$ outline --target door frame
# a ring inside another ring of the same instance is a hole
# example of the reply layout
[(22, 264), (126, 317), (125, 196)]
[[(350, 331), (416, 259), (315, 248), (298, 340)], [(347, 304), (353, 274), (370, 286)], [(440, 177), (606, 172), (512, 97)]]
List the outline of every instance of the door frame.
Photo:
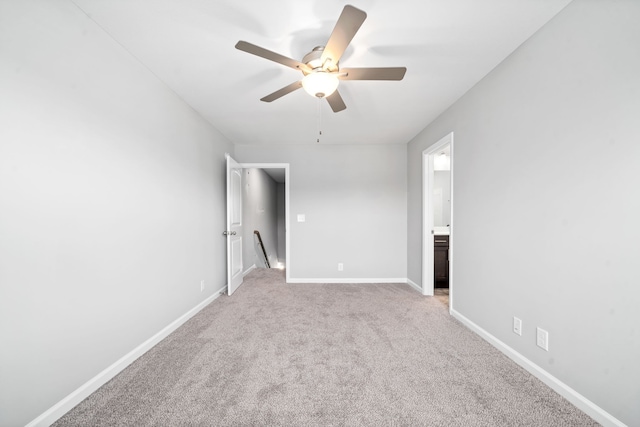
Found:
[(454, 141), (453, 132), (451, 132), (423, 151), (422, 162), (422, 170), (423, 174), (422, 187), (423, 212), (422, 217), (422, 291), (423, 295), (434, 296), (434, 264), (433, 223), (433, 193), (434, 171), (434, 158), (437, 153), (449, 144), (450, 150), (451, 215), (450, 221), (449, 254), (449, 309), (452, 310), (453, 304), (453, 240), (454, 226), (453, 222), (454, 212)]
[(244, 168), (267, 169), (285, 169), (285, 265), (286, 283), (290, 281), (291, 262), (290, 255), (290, 179), (290, 163), (239, 163)]

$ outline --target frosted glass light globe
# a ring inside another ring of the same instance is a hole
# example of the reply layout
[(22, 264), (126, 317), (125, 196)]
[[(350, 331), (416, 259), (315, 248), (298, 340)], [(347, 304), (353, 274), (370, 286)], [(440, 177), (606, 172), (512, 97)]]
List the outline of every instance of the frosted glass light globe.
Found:
[(322, 71), (315, 71), (305, 76), (302, 80), (302, 85), (306, 92), (315, 97), (321, 98), (329, 96), (336, 90), (339, 84), (339, 81), (336, 75)]

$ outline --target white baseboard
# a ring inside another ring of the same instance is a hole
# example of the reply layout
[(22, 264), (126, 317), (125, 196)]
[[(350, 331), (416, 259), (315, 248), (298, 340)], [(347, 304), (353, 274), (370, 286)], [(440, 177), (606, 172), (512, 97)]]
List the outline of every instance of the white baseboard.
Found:
[(299, 283), (320, 284), (324, 283), (353, 284), (380, 284), (403, 283), (407, 283), (407, 278), (289, 278), (286, 283)]
[(26, 425), (26, 427), (40, 427), (49, 426), (78, 404), (87, 397), (122, 371), (133, 362), (149, 350), (226, 291), (226, 285), (209, 297), (168, 325), (160, 331), (91, 379), (50, 408), (42, 414)]
[(513, 349), (479, 326), (455, 310), (451, 309), (450, 314), (484, 339), (534, 376), (540, 380), (585, 413), (604, 426), (619, 427), (626, 427), (626, 425), (567, 385)]
[(243, 277), (244, 277), (249, 274), (252, 270), (256, 269), (258, 267), (254, 264), (248, 268), (248, 269), (243, 272)]
[(406, 283), (422, 294), (423, 292), (422, 288), (410, 279), (406, 279)]

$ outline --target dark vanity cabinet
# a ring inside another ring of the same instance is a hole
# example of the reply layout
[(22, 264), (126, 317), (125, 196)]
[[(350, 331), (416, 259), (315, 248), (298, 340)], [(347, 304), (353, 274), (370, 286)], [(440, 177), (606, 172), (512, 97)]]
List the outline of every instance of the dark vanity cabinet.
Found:
[(434, 235), (434, 288), (449, 288), (449, 235)]

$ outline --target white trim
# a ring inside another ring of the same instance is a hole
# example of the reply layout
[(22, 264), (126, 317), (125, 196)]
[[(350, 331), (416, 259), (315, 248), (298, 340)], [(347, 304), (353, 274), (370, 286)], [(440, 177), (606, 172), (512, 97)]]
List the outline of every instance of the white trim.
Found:
[(410, 279), (406, 279), (406, 283), (415, 289), (419, 292), (422, 293), (422, 288)]
[(249, 274), (252, 270), (256, 269), (258, 267), (254, 264), (252, 264), (248, 269), (243, 272), (243, 277), (244, 277)]
[(433, 192), (434, 160), (434, 155), (440, 150), (449, 144), (450, 148), (450, 165), (451, 197), (449, 253), (449, 290), (450, 288), (449, 304), (451, 308), (453, 305), (453, 277), (452, 273), (453, 269), (453, 222), (454, 190), (453, 186), (454, 166), (453, 132), (452, 131), (434, 144), (430, 146), (422, 152), (422, 258), (422, 286), (421, 291), (423, 295), (434, 296), (433, 270), (434, 256), (434, 250), (431, 231), (433, 228), (433, 211), (430, 207), (430, 196)]
[(286, 268), (285, 272), (286, 278), (285, 277), (286, 282), (290, 282), (290, 234), (289, 230), (291, 230), (290, 225), (290, 163), (241, 163), (243, 168), (270, 169), (285, 168), (285, 264)]
[(137, 359), (161, 341), (196, 314), (226, 291), (226, 284), (212, 295), (178, 318), (134, 349), (125, 355), (74, 391), (36, 418), (26, 425), (26, 427), (33, 427), (48, 426), (52, 424), (86, 398), (122, 371)]
[(604, 426), (619, 427), (627, 427), (623, 423), (576, 391), (525, 357), (455, 310), (451, 309), (450, 314), (474, 332), (480, 336), (516, 363), (555, 391), (585, 413)]
[(326, 283), (337, 284), (394, 284), (396, 283), (407, 284), (407, 278), (293, 278), (289, 278), (286, 283), (297, 283), (320, 284)]

